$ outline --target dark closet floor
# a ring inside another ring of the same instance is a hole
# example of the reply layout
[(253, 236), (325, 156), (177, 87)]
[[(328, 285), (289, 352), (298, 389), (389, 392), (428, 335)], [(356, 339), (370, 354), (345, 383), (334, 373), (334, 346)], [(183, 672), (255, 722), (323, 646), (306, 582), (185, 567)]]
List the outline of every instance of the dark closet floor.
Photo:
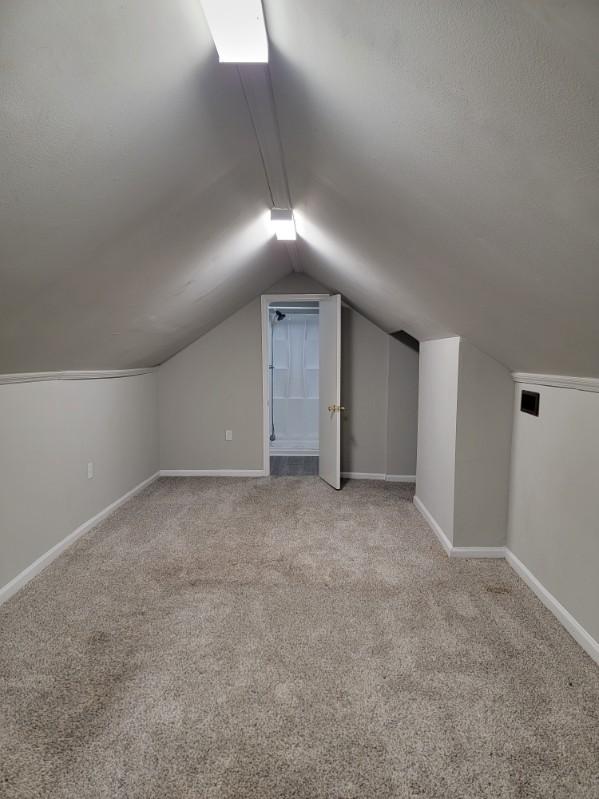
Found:
[(319, 460), (318, 456), (270, 456), (270, 470), (271, 476), (289, 476), (312, 475), (317, 475), (319, 467)]

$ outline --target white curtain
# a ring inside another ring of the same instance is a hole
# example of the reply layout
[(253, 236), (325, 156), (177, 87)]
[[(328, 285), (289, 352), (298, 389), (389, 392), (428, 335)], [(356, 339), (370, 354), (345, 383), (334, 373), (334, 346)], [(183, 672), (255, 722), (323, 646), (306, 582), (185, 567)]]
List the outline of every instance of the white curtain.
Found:
[(318, 322), (318, 314), (290, 314), (285, 319), (274, 325), (273, 342), (274, 417), (276, 440), (278, 444), (287, 443), (291, 448), (300, 446), (314, 448), (318, 448), (318, 359), (319, 355)]

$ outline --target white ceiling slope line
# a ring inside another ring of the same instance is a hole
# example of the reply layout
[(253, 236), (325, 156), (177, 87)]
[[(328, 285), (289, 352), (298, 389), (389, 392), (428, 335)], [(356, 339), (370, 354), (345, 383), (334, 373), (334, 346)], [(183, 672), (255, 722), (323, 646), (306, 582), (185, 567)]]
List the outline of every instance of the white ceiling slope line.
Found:
[(520, 372), (514, 372), (512, 376), (515, 383), (529, 384), (586, 391), (599, 393), (599, 378), (593, 378), (572, 376), (556, 375), (549, 375)]
[(148, 374), (154, 372), (156, 367), (150, 367), (146, 368), (139, 368), (115, 370), (90, 370), (86, 371), (82, 370), (36, 372), (7, 374), (0, 374), (0, 385), (23, 383), (65, 380), (113, 379)]
[[(293, 207), (288, 178), (269, 66), (260, 64), (239, 64), (237, 67), (245, 100), (253, 127), (262, 164), (273, 208), (292, 209)], [(294, 271), (302, 271), (297, 244), (288, 243), (286, 247)]]

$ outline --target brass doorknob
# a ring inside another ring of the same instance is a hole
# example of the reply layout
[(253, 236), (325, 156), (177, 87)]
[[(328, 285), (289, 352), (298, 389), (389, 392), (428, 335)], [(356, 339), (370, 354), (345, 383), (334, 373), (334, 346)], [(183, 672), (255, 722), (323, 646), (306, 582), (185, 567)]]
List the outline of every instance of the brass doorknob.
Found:
[(332, 413), (333, 412), (337, 412), (344, 411), (345, 407), (341, 405), (332, 404), (328, 406), (328, 411)]

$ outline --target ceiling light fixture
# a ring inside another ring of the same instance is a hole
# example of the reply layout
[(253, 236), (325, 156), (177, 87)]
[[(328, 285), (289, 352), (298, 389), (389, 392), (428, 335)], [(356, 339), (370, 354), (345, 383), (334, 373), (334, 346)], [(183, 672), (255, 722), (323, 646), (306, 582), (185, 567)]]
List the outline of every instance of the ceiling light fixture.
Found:
[(238, 63), (268, 63), (268, 43), (261, 0), (201, 0), (205, 16), (221, 62)]
[(296, 240), (296, 229), (292, 210), (275, 208), (271, 210), (271, 223), (278, 240)]

